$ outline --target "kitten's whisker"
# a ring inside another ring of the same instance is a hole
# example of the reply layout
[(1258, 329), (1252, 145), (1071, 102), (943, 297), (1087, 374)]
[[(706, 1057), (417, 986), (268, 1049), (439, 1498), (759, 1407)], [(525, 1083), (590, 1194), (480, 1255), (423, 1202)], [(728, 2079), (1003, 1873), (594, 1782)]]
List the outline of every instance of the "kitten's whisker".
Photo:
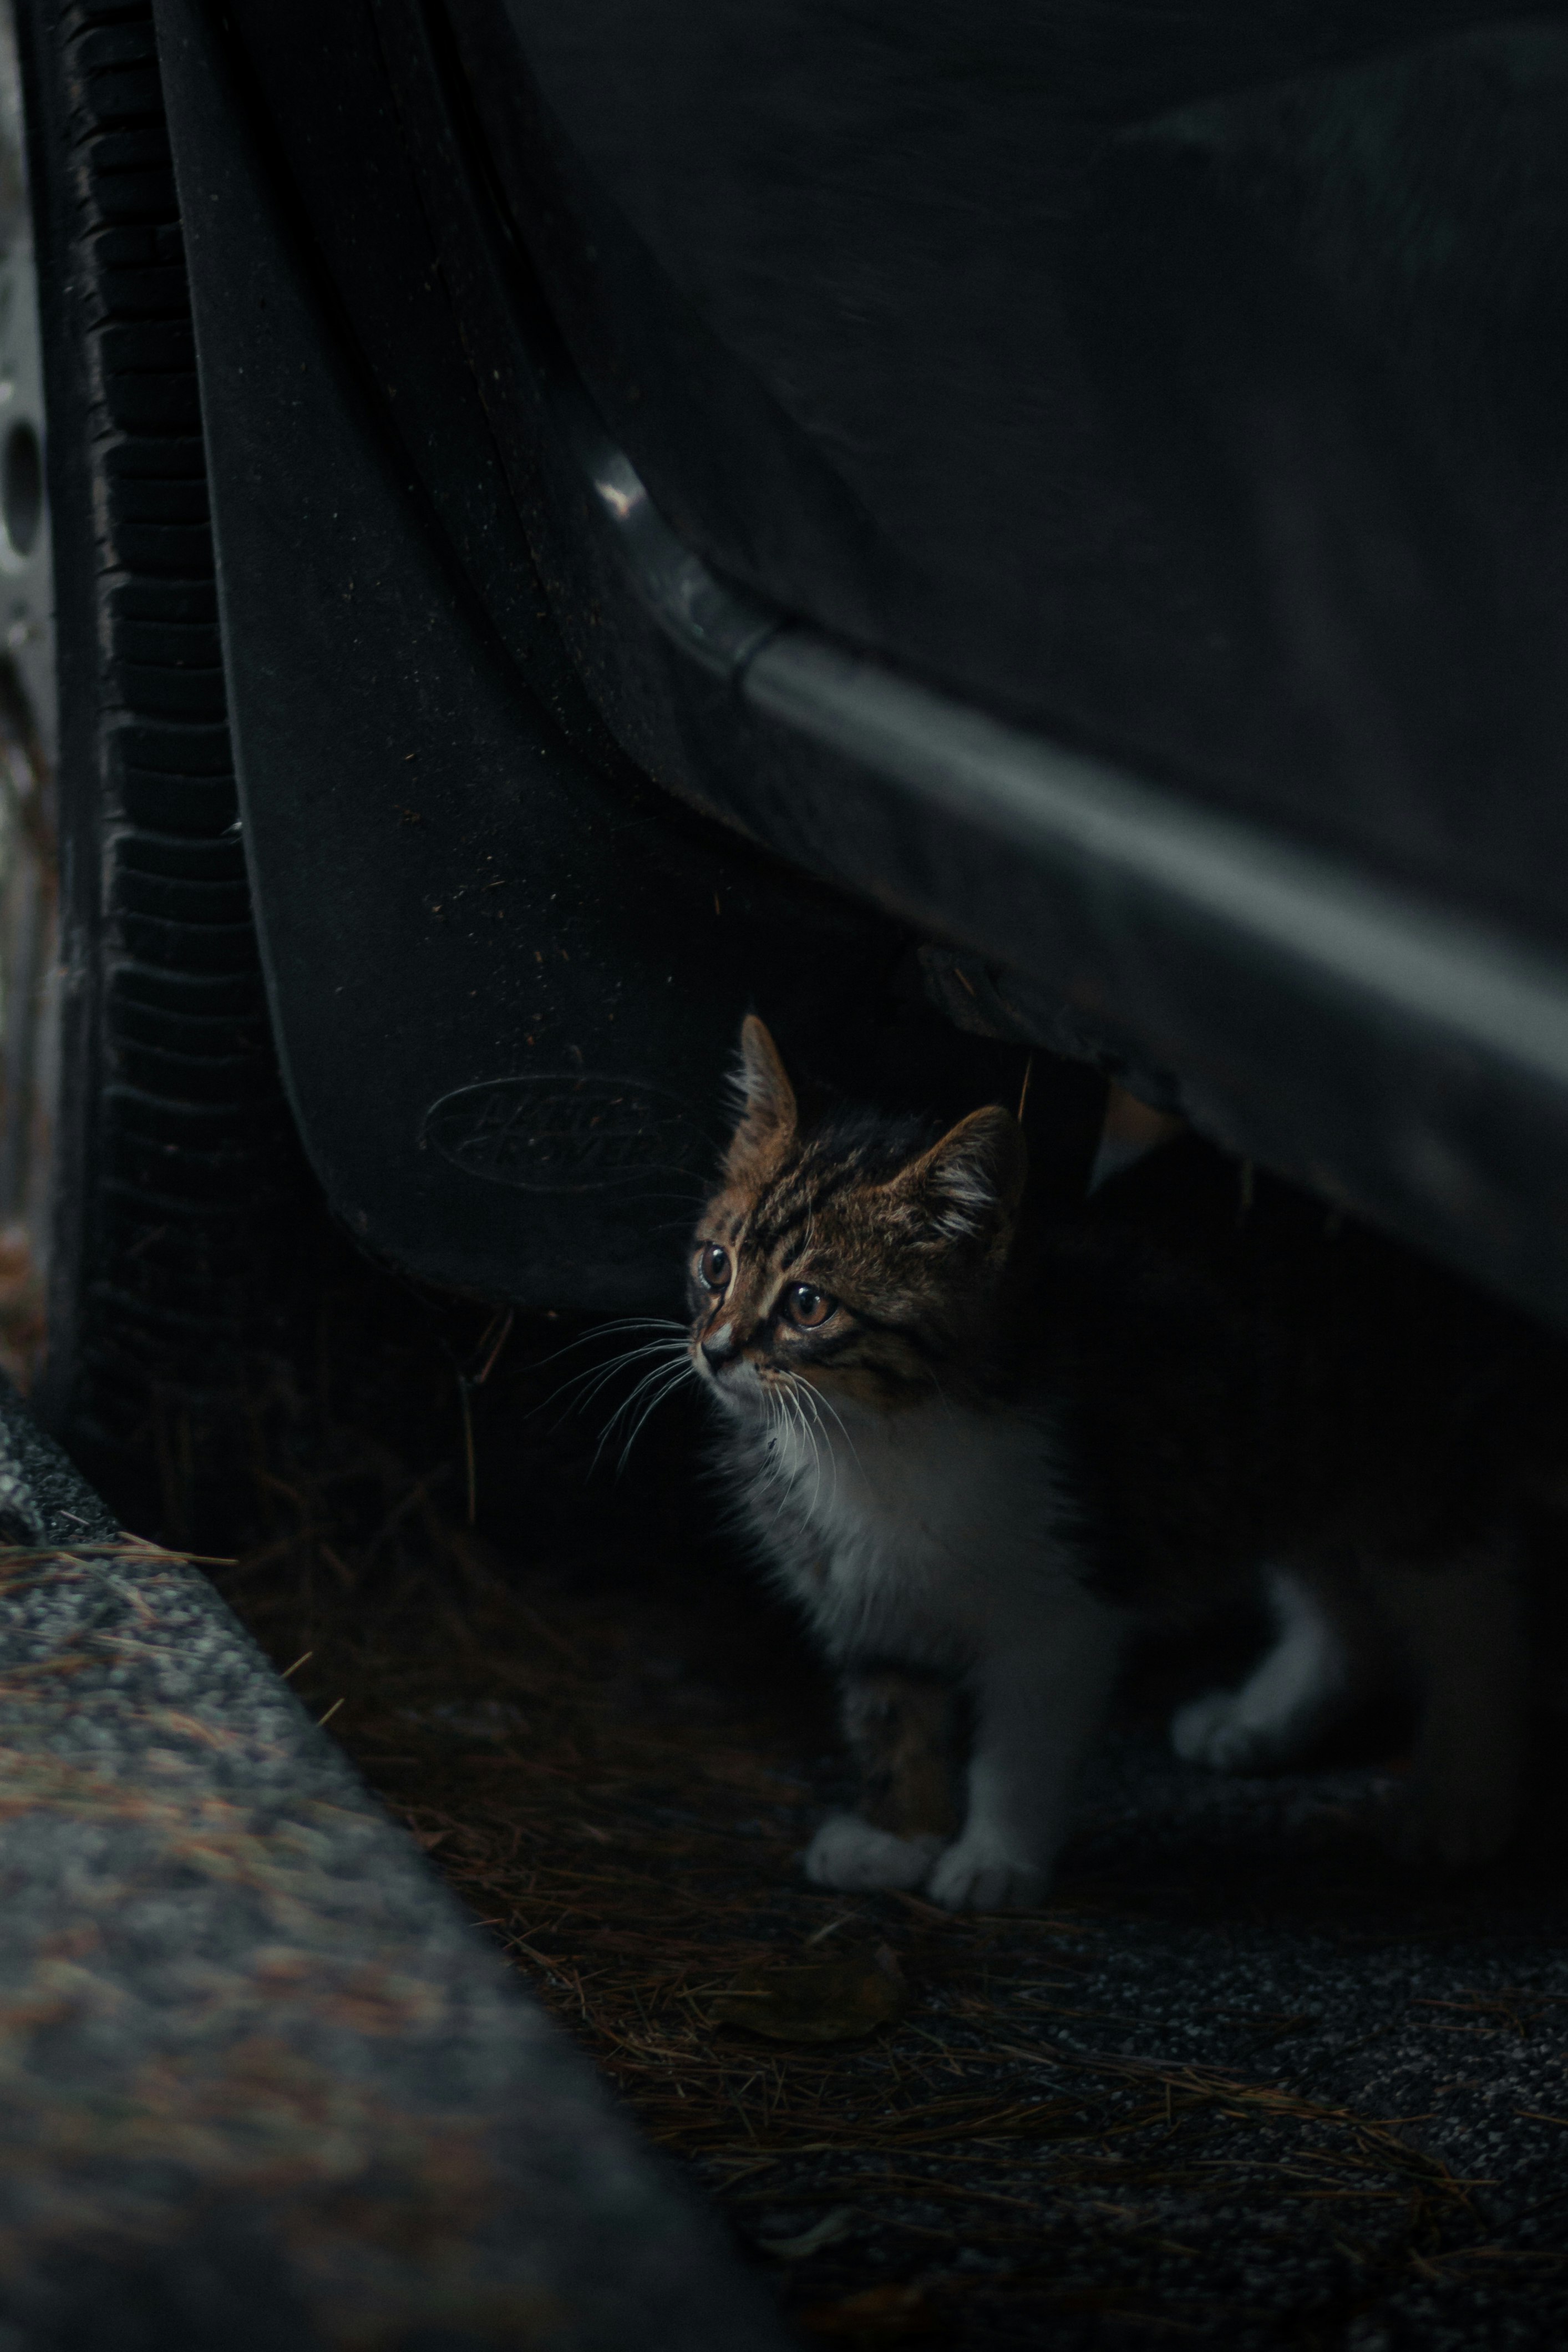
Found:
[(640, 1380), (629, 1396), (622, 1400), (599, 1432), (591, 1468), (595, 1468), (607, 1443), (622, 1419), (633, 1410), (651, 1387), (666, 1375), (670, 1368), (665, 1364), (655, 1366)]
[(617, 1465), (617, 1477), (624, 1471), (632, 1447), (643, 1427), (654, 1411), (693, 1372), (689, 1360), (673, 1373), (651, 1399), (627, 1437)]
[[(670, 1318), (628, 1318), (595, 1328), (541, 1360), (534, 1369), (539, 1369), (596, 1340), (633, 1331), (654, 1331), (683, 1335), (686, 1327)], [(631, 1358), (626, 1355), (617, 1355), (607, 1363), (589, 1366), (529, 1410), (531, 1413), (544, 1411), (576, 1381), (591, 1377), (596, 1371), (612, 1370)]]
[(831, 1414), (844, 1436), (846, 1443), (859, 1467), (862, 1466), (852, 1433), (838, 1410), (824, 1393), (801, 1376), (801, 1384), (807, 1393), (814, 1411), (824, 1410)]
[(796, 1423), (813, 1454), (814, 1481), (810, 1509), (814, 1511), (821, 1498), (821, 1454), (815, 1432), (809, 1422), (799, 1392), (802, 1385), (798, 1375), (790, 1373), (788, 1377), (788, 1385), (784, 1392)]
[(661, 1367), (656, 1373), (649, 1375), (633, 1394), (620, 1406), (600, 1432), (590, 1465), (590, 1475), (595, 1473), (616, 1428), (629, 1410), (634, 1408), (647, 1393), (664, 1369)]
[[(828, 1461), (831, 1462), (835, 1490), (840, 1477), (840, 1460), (832, 1449), (832, 1442), (828, 1435), (828, 1424), (818, 1411), (818, 1395), (800, 1371), (790, 1371), (785, 1377), (789, 1384), (789, 1396), (802, 1429), (811, 1442), (811, 1455), (816, 1463), (816, 1489), (811, 1496), (811, 1505), (815, 1508), (822, 1482), (822, 1459), (818, 1449), (818, 1433), (828, 1450)], [(811, 1413), (811, 1423), (806, 1420), (806, 1413)]]
[(775, 1521), (781, 1517), (790, 1498), (791, 1487), (790, 1465), (784, 1459), (781, 1441), (787, 1428), (788, 1415), (785, 1392), (780, 1390), (771, 1393), (769, 1402), (771, 1417), (769, 1438), (774, 1476), (779, 1489), (775, 1513)]
[(589, 1383), (567, 1412), (582, 1410), (617, 1373), (651, 1355), (663, 1355), (674, 1351), (685, 1352), (685, 1339), (665, 1339), (651, 1342), (616, 1356), (607, 1363), (591, 1366), (561, 1383), (534, 1412), (542, 1412), (575, 1389)]
[[(601, 1431), (599, 1443), (600, 1450), (620, 1421), (632, 1411), (641, 1398), (673, 1369), (666, 1360), (653, 1365), (642, 1376), (629, 1394), (615, 1409)], [(680, 1350), (681, 1363), (675, 1369), (683, 1373), (687, 1368), (685, 1348)]]
[(607, 1363), (591, 1367), (562, 1385), (553, 1393), (550, 1402), (589, 1383), (573, 1409), (579, 1409), (619, 1372), (653, 1354), (664, 1355), (679, 1345), (677, 1341), (663, 1340), (619, 1355)]
[[(612, 1432), (617, 1423), (634, 1407), (639, 1399), (667, 1367), (663, 1361), (650, 1368), (615, 1408), (600, 1433), (600, 1444)], [(584, 1404), (592, 1400), (585, 1398)]]
[(594, 1325), (586, 1336), (590, 1338), (636, 1328), (653, 1328), (683, 1332), (687, 1327), (680, 1318), (668, 1317), (639, 1316), (612, 1318)]
[(771, 1389), (764, 1388), (761, 1393), (767, 1425), (760, 1438), (758, 1449), (762, 1464), (762, 1476), (764, 1485), (776, 1481), (780, 1475), (780, 1465), (776, 1440), (780, 1411)]
[(686, 1327), (673, 1318), (625, 1318), (597, 1325), (536, 1362), (532, 1369), (540, 1369), (565, 1355), (601, 1339), (632, 1330), (664, 1330), (682, 1333)]
[(781, 1489), (778, 1508), (780, 1513), (789, 1496), (789, 1465), (784, 1456), (780, 1441), (785, 1429), (787, 1416), (781, 1391), (772, 1386), (763, 1389), (762, 1394), (768, 1424), (761, 1441), (761, 1451), (765, 1466), (761, 1481), (764, 1489), (769, 1485), (778, 1485)]
[(798, 1400), (803, 1423), (807, 1423), (812, 1446), (815, 1472), (813, 1508), (820, 1498), (822, 1480), (822, 1468), (824, 1454), (831, 1475), (830, 1495), (836, 1493), (837, 1464), (824, 1428), (815, 1412), (811, 1411), (810, 1421), (807, 1423), (807, 1412), (810, 1400), (807, 1396)]
[(816, 1432), (810, 1423), (800, 1400), (797, 1397), (795, 1401), (795, 1410), (803, 1433), (811, 1449), (813, 1463), (813, 1486), (811, 1508), (814, 1513), (821, 1499), (822, 1474), (821, 1452)]
[(806, 1380), (799, 1378), (798, 1386), (801, 1401), (810, 1413), (826, 1448), (832, 1471), (832, 1493), (836, 1495), (838, 1467), (838, 1457), (821, 1414), (821, 1406), (825, 1402)]
[(554, 1392), (557, 1397), (585, 1381), (592, 1384), (579, 1402), (581, 1405), (618, 1371), (650, 1356), (685, 1350), (685, 1339), (662, 1339), (625, 1351), (605, 1363), (590, 1367), (573, 1377)]
[(613, 1319), (595, 1326), (587, 1337), (594, 1337), (634, 1329), (651, 1329), (684, 1334), (688, 1327), (682, 1318), (664, 1317), (638, 1317)]

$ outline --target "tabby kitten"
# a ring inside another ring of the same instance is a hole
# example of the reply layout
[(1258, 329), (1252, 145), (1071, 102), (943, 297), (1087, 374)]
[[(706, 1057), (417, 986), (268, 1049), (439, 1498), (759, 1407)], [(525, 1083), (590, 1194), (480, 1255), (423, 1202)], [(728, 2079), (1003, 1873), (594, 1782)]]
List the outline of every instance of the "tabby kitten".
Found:
[(1424, 1687), (1425, 1715), (1407, 1809), (1411, 1847), (1456, 1863), (1493, 1852), (1512, 1824), (1522, 1680), (1519, 1498), (1533, 1459), (1551, 1454), (1561, 1412), (1507, 1320), (1385, 1244), (1354, 1282), (1354, 1311), (1326, 1313), (1317, 1277), (1260, 1297), (1256, 1281), (1141, 1239), (1134, 1224), (1037, 1232), (1025, 1211), (1027, 1156), (1020, 1127), (1004, 1108), (980, 1108), (945, 1134), (864, 1111), (807, 1124), (768, 1032), (753, 1017), (742, 1029), (739, 1120), (690, 1257), (691, 1360), (723, 1423), (718, 1459), (745, 1525), (841, 1673), (845, 1727), (863, 1772), (860, 1807), (824, 1822), (806, 1856), (810, 1877), (836, 1888), (917, 1887), (950, 1908), (1027, 1907), (1041, 1895), (1065, 1832), (1079, 1767), (1100, 1727), (1132, 1629), (1195, 1613), (1270, 1570), (1281, 1621), (1278, 1648), (1241, 1691), (1197, 1702), (1175, 1726), (1183, 1751), (1223, 1769), (1283, 1758), (1354, 1696), (1384, 1647), (1403, 1643)]

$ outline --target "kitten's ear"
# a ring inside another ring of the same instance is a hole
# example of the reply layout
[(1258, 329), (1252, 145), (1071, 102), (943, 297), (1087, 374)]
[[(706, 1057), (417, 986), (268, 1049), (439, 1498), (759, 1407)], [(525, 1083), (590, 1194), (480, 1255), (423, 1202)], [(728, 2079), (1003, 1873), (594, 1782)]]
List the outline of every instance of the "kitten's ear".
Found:
[(757, 1015), (747, 1015), (741, 1029), (739, 1059), (733, 1081), (741, 1114), (727, 1155), (726, 1171), (732, 1180), (737, 1178), (759, 1154), (786, 1143), (795, 1131), (798, 1115), (795, 1094), (769, 1031)]
[(1021, 1126), (1009, 1111), (995, 1106), (974, 1111), (958, 1123), (898, 1180), (898, 1189), (916, 1194), (930, 1222), (944, 1238), (954, 1241), (998, 1241), (1005, 1237), (1022, 1196), (1028, 1174), (1028, 1150)]

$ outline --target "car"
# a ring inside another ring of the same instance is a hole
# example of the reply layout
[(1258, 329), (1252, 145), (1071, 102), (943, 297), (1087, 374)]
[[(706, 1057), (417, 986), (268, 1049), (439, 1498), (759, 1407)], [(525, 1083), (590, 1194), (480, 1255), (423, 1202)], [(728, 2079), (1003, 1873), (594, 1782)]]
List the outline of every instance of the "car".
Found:
[(1562, 9), (1375, 0), (1357, 10), (915, 5), (629, 0), (16, 0), (43, 373), (29, 415), (50, 515), (5, 443), (6, 565), (39, 564), (23, 630), (53, 607), (59, 768), (50, 783), (44, 639), (30, 638), (34, 790), (59, 831), (58, 945), (37, 948), (47, 880), (13, 890), (11, 1001), (5, 1215), (30, 1217), (49, 1268), (46, 1416), (97, 1475), (223, 1396), (284, 1289), (311, 1187), (366, 1249), (427, 1281), (502, 1302), (618, 1313), (670, 1294), (679, 1226), (722, 1133), (725, 1074), (748, 1006), (825, 1087), (933, 1109), (1019, 1102), (1046, 1186), (1082, 1192), (1109, 1081), (1558, 1321), (1568, 1314), (1568, 850), (1563, 263), (1568, 225), (1568, 27)]

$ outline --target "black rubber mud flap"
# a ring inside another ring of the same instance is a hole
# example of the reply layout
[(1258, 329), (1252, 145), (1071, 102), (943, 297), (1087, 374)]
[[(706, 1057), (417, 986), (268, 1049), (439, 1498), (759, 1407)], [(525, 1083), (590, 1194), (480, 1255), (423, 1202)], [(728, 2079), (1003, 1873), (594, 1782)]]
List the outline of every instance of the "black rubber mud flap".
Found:
[[(277, 1034), (298, 1126), (330, 1200), (358, 1235), (422, 1275), (513, 1300), (616, 1309), (673, 1288), (682, 1228), (707, 1182), (726, 1117), (724, 1076), (747, 1006), (771, 1018), (803, 1075), (945, 1111), (1021, 1092), (1027, 1051), (956, 1033), (929, 1007), (915, 940), (904, 928), (791, 874), (653, 787), (605, 740), (570, 740), (547, 697), (553, 625), (538, 596), (533, 669), (491, 627), (384, 416), (383, 395), (319, 282), (278, 189), (287, 185), (210, 14), (189, 0), (160, 0), (157, 15), (190, 254), (241, 802)], [(1054, 1087), (1043, 1055), (1030, 1093), (1047, 1182), (1080, 1185), (1093, 1136), (1099, 1081), (1063, 1066)]]

